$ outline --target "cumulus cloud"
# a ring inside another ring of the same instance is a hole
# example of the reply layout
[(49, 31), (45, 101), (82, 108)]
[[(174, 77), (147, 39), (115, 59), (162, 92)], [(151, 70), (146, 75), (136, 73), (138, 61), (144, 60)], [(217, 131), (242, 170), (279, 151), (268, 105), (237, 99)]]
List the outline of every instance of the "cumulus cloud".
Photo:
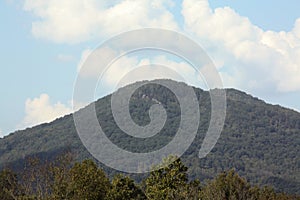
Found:
[(232, 9), (228, 7), (211, 9), (207, 0), (184, 0), (182, 6), (182, 13), (184, 17), (185, 25), (185, 30), (192, 33), (205, 47), (214, 60), (224, 66), (219, 67), (224, 81), (227, 86), (236, 87), (254, 91), (263, 90), (265, 91), (269, 89), (279, 92), (283, 92), (300, 91), (300, 19), (297, 20), (293, 29), (288, 32), (284, 32), (264, 31), (260, 28), (252, 24), (248, 18), (241, 16)]
[[(175, 60), (166, 56), (168, 55), (160, 55), (148, 56), (143, 54), (135, 55), (124, 55), (117, 59), (108, 66), (103, 66), (102, 64), (104, 59), (110, 61), (118, 55), (114, 50), (105, 47), (94, 51), (88, 49), (83, 51), (81, 59), (78, 65), (79, 76), (89, 79), (99, 79), (99, 84), (105, 85), (105, 88), (110, 88), (110, 92), (114, 91), (117, 87), (124, 86), (125, 82), (127, 84), (142, 80), (151, 80), (161, 78), (169, 78), (186, 82), (193, 85), (205, 85), (198, 72), (184, 60)], [(92, 53), (94, 56), (89, 57)], [(144, 59), (141, 55), (146, 57)]]
[[(229, 7), (219, 8), (212, 10), (207, 0), (184, 0), (182, 4), (182, 14), (184, 18), (184, 31), (192, 34), (205, 48), (214, 61), (223, 79), (225, 86), (230, 87), (234, 87), (253, 92), (254, 91), (264, 93), (265, 91), (284, 92), (300, 91), (300, 18), (296, 21), (293, 29), (288, 32), (265, 31), (258, 27), (252, 24), (250, 20), (246, 17), (241, 16), (235, 11)], [(112, 84), (135, 66), (140, 64), (138, 60), (133, 58), (123, 58), (114, 64), (123, 67), (111, 67), (108, 72), (109, 75), (106, 81)], [(158, 4), (164, 1), (156, 1), (157, 6), (153, 4), (143, 7), (148, 9), (148, 13), (152, 12), (154, 8), (159, 7), (162, 13), (167, 12), (166, 4)], [(116, 9), (115, 13), (122, 13), (117, 7), (127, 5), (128, 1), (122, 1), (112, 6), (111, 9)], [(105, 54), (109, 58), (116, 54), (108, 49), (104, 49), (98, 53)], [(87, 50), (83, 53), (82, 57), (86, 58), (92, 50)], [(101, 31), (107, 33), (113, 29), (106, 27)], [(133, 20), (132, 23), (128, 23), (128, 28), (132, 24), (143, 24)], [(85, 73), (94, 76), (95, 71), (90, 70)], [(140, 15), (141, 21), (147, 21), (145, 15)], [(190, 73), (190, 79), (194, 79), (194, 74)], [(129, 3), (133, 6), (137, 3), (133, 1)], [(99, 66), (95, 66), (94, 69), (99, 69)], [(185, 69), (181, 67), (180, 70), (184, 71)], [(122, 25), (117, 25), (117, 27), (122, 27)], [(159, 14), (155, 17), (160, 18)], [(144, 3), (147, 1), (140, 1)]]
[[(156, 56), (152, 58), (142, 59), (141, 60), (137, 57), (130, 57), (124, 56), (111, 65), (109, 69), (106, 72), (103, 77), (104, 82), (108, 85), (117, 85), (121, 86), (143, 80), (152, 80), (157, 79), (168, 78), (180, 81), (184, 81), (188, 83), (195, 83), (197, 78), (197, 72), (187, 63), (183, 61), (174, 61), (169, 59), (165, 56), (161, 55), (162, 56)], [(122, 84), (118, 83), (122, 81)]]
[(32, 34), (38, 38), (46, 39), (60, 43), (77, 43), (99, 37), (107, 37), (121, 32), (143, 27), (160, 27), (172, 29), (176, 29), (177, 25), (171, 12), (166, 9), (172, 6), (172, 2), (169, 0), (133, 0), (117, 1), (77, 0), (67, 1), (69, 0), (51, 0), (47, 1), (41, 0), (25, 0), (24, 6), (24, 10), (33, 13), (38, 19), (32, 23)]
[[(225, 86), (263, 93), (272, 91), (277, 92), (294, 92), (300, 90), (300, 19), (296, 20), (294, 27), (291, 31), (265, 31), (251, 23), (249, 19), (240, 15), (234, 10), (229, 7), (217, 8), (213, 10), (210, 6), (208, 0), (182, 0), (182, 13), (184, 20), (184, 31), (188, 33), (203, 45), (208, 52), (209, 56), (213, 59), (223, 79)], [(32, 24), (32, 32), (34, 36), (60, 43), (76, 43), (97, 38), (107, 38), (121, 32), (144, 27), (155, 27), (179, 30), (174, 14), (170, 12), (173, 2), (169, 0), (119, 0), (107, 1), (85, 0), (64, 1), (52, 0), (47, 1), (41, 0), (25, 0), (24, 9), (37, 17)], [(123, 57), (107, 71), (107, 76), (103, 78), (107, 85), (112, 85), (136, 66), (143, 64), (140, 62), (151, 63), (156, 59), (147, 59), (142, 61), (133, 57)], [(177, 65), (175, 68), (189, 75), (189, 79), (197, 81), (193, 72), (185, 72), (185, 65), (165, 59), (163, 63)], [(96, 65), (80, 75), (93, 77), (101, 66)], [(107, 59), (117, 54), (109, 49), (102, 49), (101, 55), (106, 55)], [(85, 59), (93, 51), (89, 49), (83, 52), (81, 61), (78, 68), (83, 65)], [(60, 56), (61, 61), (68, 57)]]
[(38, 97), (33, 99), (27, 99), (25, 103), (25, 116), (20, 125), (19, 128), (29, 127), (43, 123), (50, 122), (59, 117), (63, 116), (72, 112), (72, 110), (70, 107), (63, 104), (59, 102), (52, 104), (50, 100), (50, 97), (46, 94), (42, 94)]

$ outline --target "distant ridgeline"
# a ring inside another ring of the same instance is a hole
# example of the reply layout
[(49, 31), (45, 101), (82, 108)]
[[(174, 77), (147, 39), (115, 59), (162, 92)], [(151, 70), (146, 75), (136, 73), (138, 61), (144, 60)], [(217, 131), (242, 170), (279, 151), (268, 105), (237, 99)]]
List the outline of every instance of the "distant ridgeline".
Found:
[[(296, 194), (300, 194), (300, 113), (278, 106), (268, 104), (243, 92), (232, 89), (227, 89), (227, 111), (224, 129), (216, 145), (210, 153), (203, 159), (198, 159), (198, 153), (209, 124), (210, 116), (210, 96), (208, 91), (204, 91), (198, 88), (193, 88), (199, 100), (200, 116), (200, 124), (196, 138), (190, 147), (181, 158), (189, 168), (188, 173), (191, 179), (197, 178), (201, 180), (214, 178), (220, 172), (234, 168), (241, 176), (245, 177), (253, 184), (273, 186), (278, 191)], [(180, 120), (180, 107), (175, 95), (165, 87), (150, 82), (139, 88), (131, 97), (129, 109), (133, 120), (139, 125), (147, 125), (150, 121), (148, 111), (151, 105), (159, 103), (166, 108), (168, 118), (162, 131), (153, 137), (144, 139), (140, 138), (133, 138), (120, 130), (113, 119), (110, 104), (111, 95), (101, 98), (95, 102), (98, 119), (104, 132), (110, 140), (121, 148), (134, 152), (146, 152), (160, 149), (171, 141), (177, 130)], [(32, 156), (36, 156), (42, 159), (50, 160), (65, 151), (70, 151), (75, 154), (77, 162), (92, 157), (83, 146), (76, 132), (72, 115), (67, 115), (52, 122), (24, 130), (15, 132), (0, 140), (0, 168), (10, 167), (17, 171), (23, 169), (25, 159)], [(109, 175), (119, 173), (100, 164)], [(133, 175), (134, 180), (142, 180), (143, 176)]]

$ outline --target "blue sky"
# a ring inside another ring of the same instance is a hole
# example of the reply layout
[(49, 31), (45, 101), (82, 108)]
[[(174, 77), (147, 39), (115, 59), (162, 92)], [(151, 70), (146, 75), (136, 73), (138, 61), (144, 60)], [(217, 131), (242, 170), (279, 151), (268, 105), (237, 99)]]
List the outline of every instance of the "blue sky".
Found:
[[(24, 1), (5, 0), (0, 2), (1, 47), (0, 52), (1, 63), (0, 84), (1, 97), (0, 106), (0, 136), (30, 126), (49, 121), (71, 111), (71, 105), (73, 86), (78, 71), (78, 67), (89, 51), (111, 36), (121, 32), (144, 27), (156, 27), (173, 29), (194, 37), (204, 48), (217, 65), (225, 86), (237, 88), (250, 93), (268, 102), (285, 106), (300, 111), (300, 105), (300, 65), (300, 21), (296, 27), (295, 22), (299, 17), (300, 1), (296, 0), (283, 1), (259, 0), (240, 1), (236, 0), (209, 0), (209, 9), (213, 12), (202, 16), (201, 12), (206, 12), (207, 0), (186, 0), (182, 7), (182, 1), (156, 0), (154, 5), (147, 0), (129, 3), (124, 1), (113, 1), (109, 4), (101, 2), (87, 1), (91, 5), (85, 5), (87, 15), (81, 15), (86, 11), (81, 9), (79, 1), (74, 1), (77, 6), (71, 6), (62, 1), (58, 4), (53, 1), (28, 0)], [(136, 6), (136, 13), (129, 18), (127, 13), (122, 11)], [(271, 62), (265, 62), (263, 55), (267, 55), (266, 59), (276, 57), (278, 51), (283, 56)], [(73, 25), (71, 16), (78, 17), (78, 24)], [(251, 41), (250, 45), (240, 46), (244, 41)], [(219, 27), (212, 27), (205, 23), (216, 23)], [(230, 44), (235, 38), (239, 38), (237, 44)], [(235, 52), (235, 48), (242, 49), (243, 53)], [(99, 92), (105, 95), (109, 89)], [(95, 16), (99, 16), (99, 20), (91, 19)], [(242, 25), (246, 25), (244, 29), (238, 29)], [(206, 31), (204, 27), (212, 29)], [(251, 35), (258, 35), (254, 39)], [(58, 10), (64, 12), (57, 14)]]

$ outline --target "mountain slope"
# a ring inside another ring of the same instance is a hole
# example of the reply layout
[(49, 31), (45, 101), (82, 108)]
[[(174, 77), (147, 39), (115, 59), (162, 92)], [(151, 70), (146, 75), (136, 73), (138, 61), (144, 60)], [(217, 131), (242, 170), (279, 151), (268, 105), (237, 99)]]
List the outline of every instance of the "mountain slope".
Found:
[[(300, 113), (277, 106), (268, 104), (245, 93), (232, 89), (227, 89), (227, 112), (224, 129), (216, 145), (210, 154), (204, 159), (198, 159), (198, 153), (209, 124), (210, 114), (210, 99), (209, 92), (194, 87), (198, 100), (201, 115), (198, 133), (194, 141), (183, 157), (184, 162), (188, 165), (190, 178), (198, 177), (202, 180), (213, 177), (217, 173), (226, 169), (235, 168), (239, 174), (246, 177), (253, 183), (273, 185), (277, 190), (300, 194)], [(114, 121), (110, 107), (111, 94), (95, 102), (98, 119), (107, 136), (120, 147), (135, 152), (148, 151), (162, 148), (170, 141), (176, 132), (180, 119), (180, 111), (178, 102), (173, 93), (164, 87), (154, 84), (147, 84), (136, 91), (133, 95), (130, 102), (130, 110), (133, 120), (140, 125), (145, 125), (149, 123), (148, 109), (158, 101), (166, 108), (168, 115), (168, 120), (161, 132), (155, 137), (148, 139), (133, 139), (121, 131)], [(0, 140), (0, 167), (11, 166), (15, 168), (21, 167), (27, 156), (37, 155), (42, 158), (52, 159), (56, 155), (66, 150), (75, 152), (79, 160), (91, 156), (83, 146), (76, 132), (72, 115), (68, 115), (52, 122), (13, 133)], [(105, 167), (106, 171), (114, 174), (114, 170)]]

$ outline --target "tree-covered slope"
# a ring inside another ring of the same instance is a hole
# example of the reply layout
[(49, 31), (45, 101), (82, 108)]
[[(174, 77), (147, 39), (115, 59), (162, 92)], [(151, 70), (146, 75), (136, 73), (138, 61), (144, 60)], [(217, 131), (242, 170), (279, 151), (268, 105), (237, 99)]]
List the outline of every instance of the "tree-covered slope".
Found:
[[(210, 99), (209, 92), (194, 88), (196, 94), (199, 100), (199, 106), (201, 115), (198, 133), (194, 141), (182, 158), (189, 168), (189, 177), (203, 180), (214, 177), (219, 172), (233, 168), (241, 175), (247, 178), (250, 182), (263, 185), (267, 184), (273, 186), (280, 191), (300, 194), (300, 113), (278, 106), (268, 104), (245, 93), (232, 89), (227, 89), (227, 111), (224, 129), (215, 147), (207, 157), (199, 160), (198, 153), (200, 148), (210, 120)], [(132, 138), (121, 131), (114, 121), (110, 107), (110, 101), (111, 95), (102, 98), (95, 102), (98, 119), (107, 136), (120, 147), (135, 152), (153, 151), (162, 147), (171, 141), (178, 128), (180, 120), (180, 111), (179, 104), (174, 94), (165, 87), (155, 84), (147, 84), (136, 91), (133, 95), (130, 102), (130, 112), (133, 119), (138, 125), (145, 125), (150, 122), (148, 111), (150, 106), (159, 102), (165, 107), (168, 117), (166, 124), (159, 134), (151, 138), (143, 139)], [(77, 155), (78, 161), (91, 156), (84, 148), (76, 132), (72, 115), (68, 115), (52, 122), (24, 130), (15, 132), (0, 140), (0, 167), (11, 166), (15, 168), (21, 167), (24, 160), (27, 156), (37, 155), (42, 158), (50, 159), (56, 155), (66, 150), (70, 150)], [(112, 169), (105, 168), (110, 173), (114, 173)]]

